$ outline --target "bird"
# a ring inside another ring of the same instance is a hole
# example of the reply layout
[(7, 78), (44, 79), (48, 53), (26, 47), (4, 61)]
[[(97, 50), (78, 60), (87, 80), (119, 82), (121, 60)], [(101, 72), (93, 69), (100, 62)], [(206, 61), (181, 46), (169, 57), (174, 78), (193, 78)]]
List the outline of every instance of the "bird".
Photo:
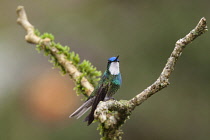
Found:
[(85, 102), (74, 112), (69, 116), (69, 118), (74, 117), (78, 119), (79, 118), (85, 114), (91, 107), (91, 110), (89, 114), (85, 119), (84, 121), (88, 123), (86, 124), (89, 125), (93, 122), (94, 118), (94, 113), (100, 101), (106, 101), (111, 99), (115, 99), (112, 96), (117, 92), (120, 87), (122, 83), (121, 73), (120, 72), (119, 59), (119, 55), (116, 57), (112, 57), (108, 59), (107, 67), (105, 71), (97, 85), (94, 90)]

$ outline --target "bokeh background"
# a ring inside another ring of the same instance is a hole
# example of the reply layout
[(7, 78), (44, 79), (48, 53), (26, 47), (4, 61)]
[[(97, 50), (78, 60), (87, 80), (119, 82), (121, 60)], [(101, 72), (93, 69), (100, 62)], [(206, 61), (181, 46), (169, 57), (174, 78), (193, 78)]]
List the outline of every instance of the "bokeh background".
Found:
[[(99, 70), (104, 71), (106, 66), (107, 59), (112, 56), (120, 55), (123, 84), (115, 99), (130, 99), (156, 80), (165, 64), (167, 59), (172, 51), (177, 40), (185, 35), (196, 26), (201, 17), (206, 17), (208, 22), (210, 21), (210, 1), (206, 0), (174, 0), (160, 0), (156, 1), (150, 0), (145, 1), (129, 0), (44, 0), (37, 1), (29, 0), (0, 0), (0, 15), (1, 19), (0, 26), (0, 65), (0, 140), (61, 140), (87, 139), (92, 140), (100, 138), (97, 128), (97, 122), (88, 127), (82, 121), (84, 117), (78, 120), (67, 118), (82, 102), (82, 97), (76, 95), (73, 89), (74, 85), (68, 76), (61, 76), (58, 69), (52, 69), (52, 65), (48, 62), (48, 58), (36, 52), (34, 45), (26, 43), (24, 39), (25, 33), (22, 27), (16, 24), (17, 16), (15, 12), (18, 5), (25, 6), (30, 22), (42, 32), (48, 32), (54, 34), (56, 42), (70, 46), (72, 51), (79, 53), (82, 60), (85, 59), (90, 60)], [(177, 64), (175, 70), (170, 79), (170, 86), (153, 96), (134, 111), (131, 117), (123, 127), (124, 133), (123, 138), (126, 140), (178, 140), (206, 140), (210, 138), (210, 55), (209, 32), (198, 38), (193, 43), (188, 45)]]

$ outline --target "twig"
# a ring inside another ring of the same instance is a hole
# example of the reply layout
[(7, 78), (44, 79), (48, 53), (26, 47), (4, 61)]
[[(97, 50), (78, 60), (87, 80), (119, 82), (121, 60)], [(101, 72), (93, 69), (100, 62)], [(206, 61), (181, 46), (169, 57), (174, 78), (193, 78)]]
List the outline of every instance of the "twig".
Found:
[(174, 69), (176, 63), (178, 59), (181, 55), (183, 51), (184, 48), (195, 39), (199, 36), (206, 32), (208, 30), (207, 27), (207, 23), (205, 18), (203, 16), (195, 28), (183, 38), (180, 39), (176, 42), (175, 47), (165, 66), (162, 72), (158, 78), (152, 85), (148, 87), (143, 91), (137, 95), (129, 101), (129, 104), (132, 104), (132, 108), (134, 108), (142, 103), (146, 100), (151, 96), (169, 85), (169, 78)]
[[(35, 44), (37, 45), (42, 44), (42, 47), (49, 47), (49, 48), (51, 52), (56, 58), (60, 64), (64, 67), (66, 71), (70, 76), (76, 82), (82, 74), (81, 72), (77, 70), (77, 68), (73, 65), (71, 61), (66, 60), (64, 55), (58, 53), (59, 51), (58, 49), (52, 46), (51, 41), (49, 38), (42, 39), (36, 35), (35, 36), (34, 29), (33, 25), (31, 25), (27, 18), (27, 16), (23, 6), (18, 6), (17, 11), (18, 17), (17, 22), (25, 29), (27, 33), (25, 37), (25, 40), (30, 43)], [(89, 96), (92, 92), (94, 89), (94, 87), (90, 83), (84, 76), (81, 80), (81, 84), (85, 89), (86, 94)]]

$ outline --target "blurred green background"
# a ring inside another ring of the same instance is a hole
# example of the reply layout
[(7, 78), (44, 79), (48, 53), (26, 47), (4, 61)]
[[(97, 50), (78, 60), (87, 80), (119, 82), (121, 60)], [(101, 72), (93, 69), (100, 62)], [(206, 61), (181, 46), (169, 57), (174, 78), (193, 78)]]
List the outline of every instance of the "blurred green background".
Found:
[[(1, 66), (0, 91), (0, 140), (61, 140), (87, 139), (91, 140), (100, 138), (98, 131), (96, 132), (97, 122), (88, 127), (82, 122), (83, 118), (78, 120), (67, 118), (82, 102), (80, 97), (76, 96), (73, 90), (73, 84), (68, 76), (61, 76), (58, 69), (52, 69), (52, 65), (48, 62), (48, 58), (36, 52), (34, 45), (29, 44), (24, 40), (25, 32), (22, 27), (16, 24), (17, 16), (15, 12), (18, 5), (24, 5), (30, 21), (41, 32), (48, 32), (54, 34), (56, 42), (70, 46), (73, 51), (80, 54), (81, 60), (86, 59), (91, 61), (99, 70), (104, 71), (106, 66), (107, 59), (112, 56), (120, 55), (123, 84), (115, 99), (130, 99), (156, 80), (165, 64), (167, 59), (172, 51), (177, 40), (185, 35), (196, 26), (201, 17), (206, 17), (208, 23), (210, 20), (210, 1), (204, 0), (185, 1), (179, 0), (161, 0), (157, 1), (149, 0), (145, 1), (129, 0), (44, 0), (40, 1), (26, 0), (1, 0), (0, 11), (1, 22), (0, 23), (0, 62)], [(197, 39), (193, 43), (188, 45), (177, 64), (175, 70), (170, 79), (170, 86), (153, 96), (134, 111), (131, 117), (123, 127), (124, 132), (123, 139), (128, 140), (178, 140), (206, 140), (210, 138), (210, 73), (210, 59), (209, 32)]]

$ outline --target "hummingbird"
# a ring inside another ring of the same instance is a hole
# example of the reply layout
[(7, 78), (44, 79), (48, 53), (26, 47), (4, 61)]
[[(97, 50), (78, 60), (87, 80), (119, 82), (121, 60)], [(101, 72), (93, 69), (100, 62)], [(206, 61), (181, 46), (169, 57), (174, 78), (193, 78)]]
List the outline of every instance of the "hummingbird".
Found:
[(94, 119), (94, 113), (100, 101), (106, 101), (111, 99), (115, 99), (112, 96), (115, 94), (120, 87), (122, 83), (121, 73), (120, 72), (119, 59), (119, 55), (116, 57), (112, 57), (108, 59), (107, 67), (98, 84), (95, 88), (94, 90), (88, 98), (76, 111), (72, 113), (69, 117), (76, 117), (77, 119), (79, 118), (91, 108), (91, 110), (89, 114), (85, 119), (84, 121), (87, 121), (89, 126), (93, 121)]

